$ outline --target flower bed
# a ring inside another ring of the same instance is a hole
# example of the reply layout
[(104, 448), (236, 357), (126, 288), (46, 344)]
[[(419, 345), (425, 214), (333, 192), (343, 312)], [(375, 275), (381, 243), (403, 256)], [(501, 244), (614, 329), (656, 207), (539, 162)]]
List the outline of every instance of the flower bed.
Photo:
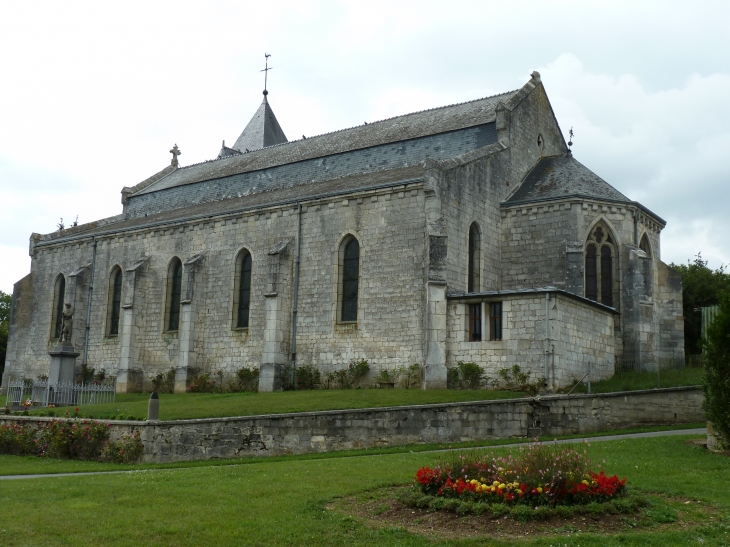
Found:
[(436, 468), (422, 467), (416, 474), (414, 486), (422, 495), (470, 502), (492, 504), (496, 503), (511, 506), (522, 504), (532, 506), (583, 505), (598, 502), (607, 502), (624, 493), (626, 479), (619, 479), (616, 475), (607, 476), (604, 471), (594, 472), (585, 451), (581, 452), (572, 448), (535, 443), (521, 448), (519, 454), (499, 457), (474, 452), (438, 462)]

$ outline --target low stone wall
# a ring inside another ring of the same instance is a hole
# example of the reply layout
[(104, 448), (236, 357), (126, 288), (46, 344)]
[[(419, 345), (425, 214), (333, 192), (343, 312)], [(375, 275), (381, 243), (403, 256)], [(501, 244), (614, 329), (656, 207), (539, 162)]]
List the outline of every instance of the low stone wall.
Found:
[[(444, 443), (503, 438), (530, 438), (542, 435), (580, 434), (647, 424), (671, 424), (703, 421), (702, 390), (694, 387), (660, 389), (592, 395), (561, 395), (494, 401), (465, 402), (457, 403), (240, 417), (150, 422), (111, 421), (112, 439), (139, 429), (145, 447), (143, 461), (162, 462), (249, 456), (267, 456), (422, 443)], [(35, 424), (53, 418), (0, 417), (0, 425), (25, 420)]]

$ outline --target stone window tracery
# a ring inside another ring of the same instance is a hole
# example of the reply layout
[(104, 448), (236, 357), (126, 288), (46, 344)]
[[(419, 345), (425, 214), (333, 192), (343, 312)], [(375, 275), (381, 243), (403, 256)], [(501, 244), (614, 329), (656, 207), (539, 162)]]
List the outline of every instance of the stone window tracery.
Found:
[(613, 307), (616, 300), (615, 296), (617, 292), (614, 271), (616, 264), (615, 244), (607, 227), (601, 222), (592, 229), (588, 237), (585, 249), (585, 267), (584, 271), (585, 279), (585, 298)]

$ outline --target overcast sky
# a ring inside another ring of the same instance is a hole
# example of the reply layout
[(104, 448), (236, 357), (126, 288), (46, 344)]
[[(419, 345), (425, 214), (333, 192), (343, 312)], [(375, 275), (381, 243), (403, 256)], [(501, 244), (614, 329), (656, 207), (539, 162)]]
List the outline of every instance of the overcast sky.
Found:
[(642, 203), (668, 222), (662, 236), (662, 260), (685, 263), (700, 252), (713, 268), (730, 263), (730, 110), (730, 2), (588, 2), (388, 1), (326, 2), (322, 1), (154, 2), (0, 1), (0, 290), (11, 293), (13, 284), (29, 272), (28, 241), (31, 232), (51, 233), (62, 216), (67, 225), (77, 217), (82, 223), (121, 213), (120, 192), (169, 165), (172, 144), (180, 146), (182, 166), (216, 157), (223, 139), (232, 145), (262, 100), (264, 52), (270, 53), (269, 100), (286, 135), (293, 140), (414, 111), (465, 101), (518, 88), (538, 69), (564, 134), (574, 127), (574, 156), (627, 196)]

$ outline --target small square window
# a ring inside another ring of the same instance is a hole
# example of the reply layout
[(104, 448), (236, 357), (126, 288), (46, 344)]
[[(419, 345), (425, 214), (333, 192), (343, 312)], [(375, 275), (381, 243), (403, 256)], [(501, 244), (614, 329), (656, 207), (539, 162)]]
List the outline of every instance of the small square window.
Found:
[(502, 340), (502, 302), (494, 302), (489, 304), (490, 310), (489, 322), (490, 324), (490, 340), (494, 341), (498, 341)]

